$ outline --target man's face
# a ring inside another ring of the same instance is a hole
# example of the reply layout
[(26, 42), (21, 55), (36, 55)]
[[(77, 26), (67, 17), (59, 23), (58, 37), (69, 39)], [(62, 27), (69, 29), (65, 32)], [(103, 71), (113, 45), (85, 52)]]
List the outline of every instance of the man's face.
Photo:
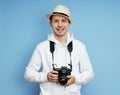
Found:
[(51, 20), (50, 22), (50, 26), (51, 26), (54, 32), (55, 36), (62, 36), (66, 35), (67, 32), (69, 27), (70, 23), (68, 19), (62, 16), (58, 15), (54, 15)]

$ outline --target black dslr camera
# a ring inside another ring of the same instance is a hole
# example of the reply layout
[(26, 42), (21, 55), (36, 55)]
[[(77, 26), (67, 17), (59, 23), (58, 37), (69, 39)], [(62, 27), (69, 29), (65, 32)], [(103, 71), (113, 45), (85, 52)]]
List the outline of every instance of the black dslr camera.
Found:
[(53, 69), (53, 70), (58, 71), (58, 80), (61, 85), (65, 85), (68, 81), (67, 75), (71, 75), (72, 67), (72, 65), (71, 64), (67, 64), (71, 67), (69, 68), (65, 67), (67, 66), (63, 66), (60, 68), (55, 68), (54, 65), (55, 65), (57, 64), (53, 64)]

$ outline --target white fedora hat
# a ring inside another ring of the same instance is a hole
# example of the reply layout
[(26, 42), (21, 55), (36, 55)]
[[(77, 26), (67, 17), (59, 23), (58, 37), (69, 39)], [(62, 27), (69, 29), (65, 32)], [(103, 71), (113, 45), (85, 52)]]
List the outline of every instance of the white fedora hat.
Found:
[(69, 20), (70, 22), (71, 23), (72, 23), (72, 19), (70, 17), (70, 12), (68, 8), (62, 5), (58, 5), (58, 7), (57, 5), (51, 14), (48, 14), (46, 15), (49, 20), (50, 20), (50, 17), (54, 15), (59, 15), (63, 16)]

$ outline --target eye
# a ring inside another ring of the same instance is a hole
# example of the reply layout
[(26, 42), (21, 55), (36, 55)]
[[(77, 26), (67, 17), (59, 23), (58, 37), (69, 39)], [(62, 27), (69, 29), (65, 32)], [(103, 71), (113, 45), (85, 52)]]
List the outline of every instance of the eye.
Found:
[(63, 19), (62, 22), (67, 22), (68, 20), (67, 19)]
[(54, 20), (51, 22), (56, 23), (58, 22), (58, 20)]

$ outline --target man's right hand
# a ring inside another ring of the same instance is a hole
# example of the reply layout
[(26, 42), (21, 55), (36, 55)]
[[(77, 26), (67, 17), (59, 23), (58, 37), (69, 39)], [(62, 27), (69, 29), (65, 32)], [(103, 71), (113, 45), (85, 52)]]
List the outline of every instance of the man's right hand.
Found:
[(56, 71), (50, 71), (47, 75), (47, 77), (48, 81), (53, 82), (58, 82), (58, 72)]

